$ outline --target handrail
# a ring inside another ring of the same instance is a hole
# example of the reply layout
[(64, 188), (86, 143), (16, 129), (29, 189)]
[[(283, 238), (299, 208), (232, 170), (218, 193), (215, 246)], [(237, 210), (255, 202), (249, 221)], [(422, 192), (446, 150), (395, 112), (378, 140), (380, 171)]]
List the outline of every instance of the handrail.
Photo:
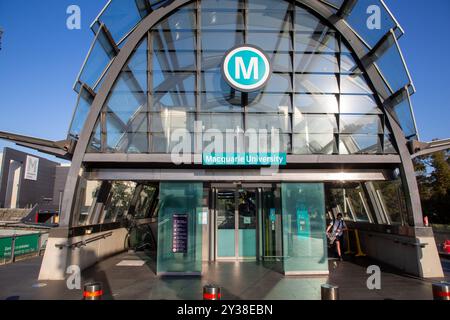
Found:
[(113, 235), (112, 231), (107, 233), (102, 235), (96, 236), (87, 240), (83, 240), (72, 244), (55, 244), (55, 247), (60, 249), (61, 250), (65, 248), (72, 248), (70, 249), (80, 248), (84, 246), (87, 246), (87, 244), (101, 240), (103, 240)]

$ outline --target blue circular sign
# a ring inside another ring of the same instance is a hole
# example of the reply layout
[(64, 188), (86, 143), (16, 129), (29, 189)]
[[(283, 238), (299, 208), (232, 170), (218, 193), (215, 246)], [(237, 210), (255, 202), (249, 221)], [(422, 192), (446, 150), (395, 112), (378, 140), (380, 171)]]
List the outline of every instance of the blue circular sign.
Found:
[(239, 91), (246, 92), (251, 92), (256, 91), (265, 86), (269, 79), (271, 74), (271, 66), (268, 58), (264, 52), (257, 47), (250, 45), (243, 45), (233, 49), (226, 54), (222, 67), (222, 71), (225, 79), (230, 86)]

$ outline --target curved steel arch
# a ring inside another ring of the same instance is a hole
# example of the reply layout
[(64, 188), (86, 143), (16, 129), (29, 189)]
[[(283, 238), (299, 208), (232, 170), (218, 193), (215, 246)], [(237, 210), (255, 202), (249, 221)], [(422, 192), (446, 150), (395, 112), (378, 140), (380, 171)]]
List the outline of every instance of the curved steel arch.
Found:
[[(79, 175), (90, 139), (99, 115), (117, 78), (142, 38), (161, 20), (176, 10), (196, 0), (174, 0), (173, 2), (152, 12), (138, 24), (134, 31), (130, 34), (126, 43), (114, 60), (94, 100), (75, 149), (66, 185), (62, 206), (61, 227), (68, 230), (75, 222), (72, 217), (74, 201)], [(413, 216), (415, 226), (423, 226), (419, 192), (410, 153), (402, 130), (388, 110), (386, 113), (394, 135), (402, 162), (402, 170), (404, 178), (404, 190), (407, 196), (407, 206)], [(354, 32), (342, 17), (332, 11), (330, 7), (317, 0), (295, 0), (296, 4), (301, 5), (313, 11), (321, 20), (329, 23), (337, 30), (360, 61), (367, 55), (367, 48), (364, 43)], [(383, 80), (373, 63), (364, 67), (371, 86), (375, 87), (375, 92), (382, 104), (390, 95), (385, 86)]]

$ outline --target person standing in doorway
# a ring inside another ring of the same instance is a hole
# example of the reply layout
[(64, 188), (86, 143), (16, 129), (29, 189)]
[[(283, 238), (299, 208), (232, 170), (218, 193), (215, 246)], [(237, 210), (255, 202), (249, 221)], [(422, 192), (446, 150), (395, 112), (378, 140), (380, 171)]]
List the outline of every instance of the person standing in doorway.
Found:
[(332, 229), (331, 233), (334, 238), (335, 236), (335, 241), (336, 249), (340, 261), (343, 261), (342, 253), (342, 249), (344, 240), (344, 232), (347, 231), (347, 227), (344, 220), (343, 221), (343, 216), (340, 212), (334, 221), (328, 226), (327, 231), (326, 231), (328, 235)]

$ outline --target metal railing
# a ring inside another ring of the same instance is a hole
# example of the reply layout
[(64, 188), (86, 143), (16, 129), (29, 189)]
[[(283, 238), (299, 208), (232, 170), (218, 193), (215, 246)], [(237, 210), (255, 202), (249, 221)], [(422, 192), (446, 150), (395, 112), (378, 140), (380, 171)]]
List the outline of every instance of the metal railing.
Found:
[(112, 232), (108, 232), (108, 233), (90, 238), (90, 239), (79, 241), (72, 244), (55, 244), (55, 247), (60, 249), (69, 248), (73, 250), (73, 249), (80, 248), (86, 246), (91, 243), (98, 241), (103, 240), (111, 236), (112, 236), (113, 233)]

